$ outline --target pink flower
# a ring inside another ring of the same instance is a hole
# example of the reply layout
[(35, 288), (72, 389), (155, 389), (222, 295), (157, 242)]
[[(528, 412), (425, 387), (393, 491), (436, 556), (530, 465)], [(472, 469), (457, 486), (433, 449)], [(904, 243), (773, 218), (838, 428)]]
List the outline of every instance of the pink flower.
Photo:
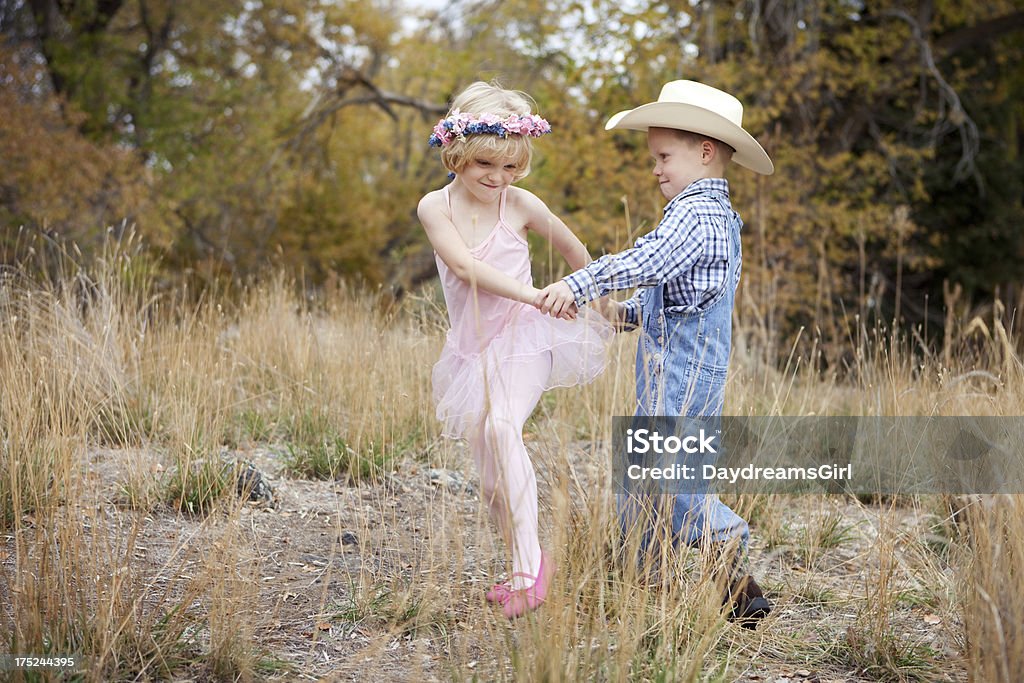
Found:
[(433, 128), (433, 133), (443, 144), (447, 144), (452, 134), (445, 128), (443, 119)]
[(551, 132), (550, 126), (547, 121), (537, 115), (532, 114), (524, 117), (528, 125), (528, 129), (524, 134), (531, 134), (537, 136)]
[(505, 119), (502, 123), (503, 127), (509, 132), (515, 134), (526, 134), (529, 130), (528, 124), (523, 117), (514, 115)]

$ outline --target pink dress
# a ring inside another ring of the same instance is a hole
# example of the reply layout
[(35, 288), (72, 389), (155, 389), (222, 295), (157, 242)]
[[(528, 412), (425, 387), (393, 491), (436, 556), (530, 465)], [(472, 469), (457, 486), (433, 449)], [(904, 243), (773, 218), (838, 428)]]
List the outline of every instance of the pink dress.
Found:
[[(605, 368), (608, 342), (613, 334), (612, 326), (596, 311), (584, 307), (575, 320), (562, 320), (545, 315), (532, 306), (487, 292), (456, 277), (435, 253), (450, 322), (445, 345), (432, 373), (434, 397), (445, 437), (462, 437), (483, 418), (494, 392), (516, 386), (517, 367), (536, 362), (538, 355), (550, 354), (550, 371), (542, 389), (588, 383), (597, 377)], [(498, 222), (485, 239), (470, 250), (475, 258), (522, 282), (533, 285), (528, 245), (505, 221), (506, 190), (500, 197)], [(450, 199), (447, 186), (443, 191), (450, 211)]]

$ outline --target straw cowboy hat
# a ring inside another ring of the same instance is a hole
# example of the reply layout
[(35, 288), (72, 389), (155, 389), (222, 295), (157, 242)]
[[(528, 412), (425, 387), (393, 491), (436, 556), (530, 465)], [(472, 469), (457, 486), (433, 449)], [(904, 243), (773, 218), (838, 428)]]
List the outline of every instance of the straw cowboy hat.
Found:
[(757, 141), (742, 128), (742, 105), (739, 100), (725, 92), (694, 81), (678, 80), (664, 84), (657, 101), (615, 114), (606, 123), (606, 130), (619, 129), (646, 130), (652, 126), (685, 130), (701, 134), (725, 142), (736, 150), (731, 160), (760, 174), (770, 175), (775, 170), (772, 161)]

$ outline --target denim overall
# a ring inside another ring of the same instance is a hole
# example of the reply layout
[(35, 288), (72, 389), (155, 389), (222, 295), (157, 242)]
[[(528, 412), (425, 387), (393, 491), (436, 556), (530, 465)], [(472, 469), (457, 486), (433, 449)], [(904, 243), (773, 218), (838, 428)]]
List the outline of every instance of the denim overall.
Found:
[[(740, 277), (742, 258), (740, 235), (742, 220), (732, 209), (727, 196), (718, 192), (710, 192), (731, 217), (728, 227), (729, 259), (725, 283), (716, 297), (706, 304), (665, 308), (663, 283), (642, 292), (642, 332), (636, 359), (636, 416), (663, 415), (718, 418), (721, 414), (731, 345), (731, 328), (735, 291)], [(709, 542), (725, 542), (738, 538), (745, 549), (749, 535), (748, 524), (713, 493), (671, 493), (672, 501), (653, 501), (623, 494), (618, 495), (620, 521), (624, 533), (639, 523), (637, 515), (644, 508), (658, 520), (671, 509), (672, 544), (694, 546)], [(655, 538), (655, 528), (644, 528), (640, 549), (648, 553)]]

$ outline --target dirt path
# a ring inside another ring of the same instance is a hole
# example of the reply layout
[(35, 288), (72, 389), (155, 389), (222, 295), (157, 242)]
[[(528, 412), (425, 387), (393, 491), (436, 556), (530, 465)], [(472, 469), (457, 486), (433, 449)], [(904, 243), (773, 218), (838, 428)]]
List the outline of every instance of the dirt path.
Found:
[[(406, 458), (384, 482), (354, 486), (339, 482), (297, 480), (284, 475), (279, 450), (263, 446), (235, 450), (230, 457), (251, 461), (263, 472), (277, 494), (275, 506), (248, 505), (216, 524), (178, 514), (162, 504), (145, 516), (134, 553), (138, 574), (151, 576), (154, 588), (207, 567), (215, 556), (203, 551), (229, 525), (236, 531), (226, 570), (251, 581), (240, 588), (248, 626), (262, 658), (255, 675), (262, 680), (399, 680), (418, 681), (515, 677), (509, 649), (530, 626), (525, 622), (511, 626), (480, 598), (492, 579), (502, 574), (501, 553), (482, 514), (472, 474), (458, 450), (430, 456), (450, 466), (433, 468)], [(754, 516), (751, 561), (758, 578), (770, 591), (777, 608), (768, 627), (753, 634), (729, 625), (719, 647), (733, 660), (728, 671), (739, 681), (857, 681), (878, 679), (864, 663), (843, 656), (842, 643), (860, 636), (879, 564), (873, 551), (883, 530), (894, 539), (918, 537), (926, 521), (912, 508), (898, 513), (896, 529), (876, 509), (843, 498), (808, 497), (780, 500)], [(945, 587), (919, 572), (917, 560), (900, 556), (888, 588), (899, 596), (890, 629), (931, 652), (946, 680), (965, 680), (958, 653), (959, 626), (939, 594)], [(573, 463), (568, 485), (562, 486), (577, 503), (604, 480), (598, 462), (586, 445), (533, 444), (529, 446), (537, 456), (543, 515), (551, 508), (552, 485), (567, 459)], [(97, 451), (90, 456), (90, 475), (100, 496), (117, 501), (127, 467), (143, 452)], [(101, 506), (109, 517), (133, 518), (139, 513), (107, 504)], [(174, 673), (183, 680), (202, 674), (187, 667)]]

